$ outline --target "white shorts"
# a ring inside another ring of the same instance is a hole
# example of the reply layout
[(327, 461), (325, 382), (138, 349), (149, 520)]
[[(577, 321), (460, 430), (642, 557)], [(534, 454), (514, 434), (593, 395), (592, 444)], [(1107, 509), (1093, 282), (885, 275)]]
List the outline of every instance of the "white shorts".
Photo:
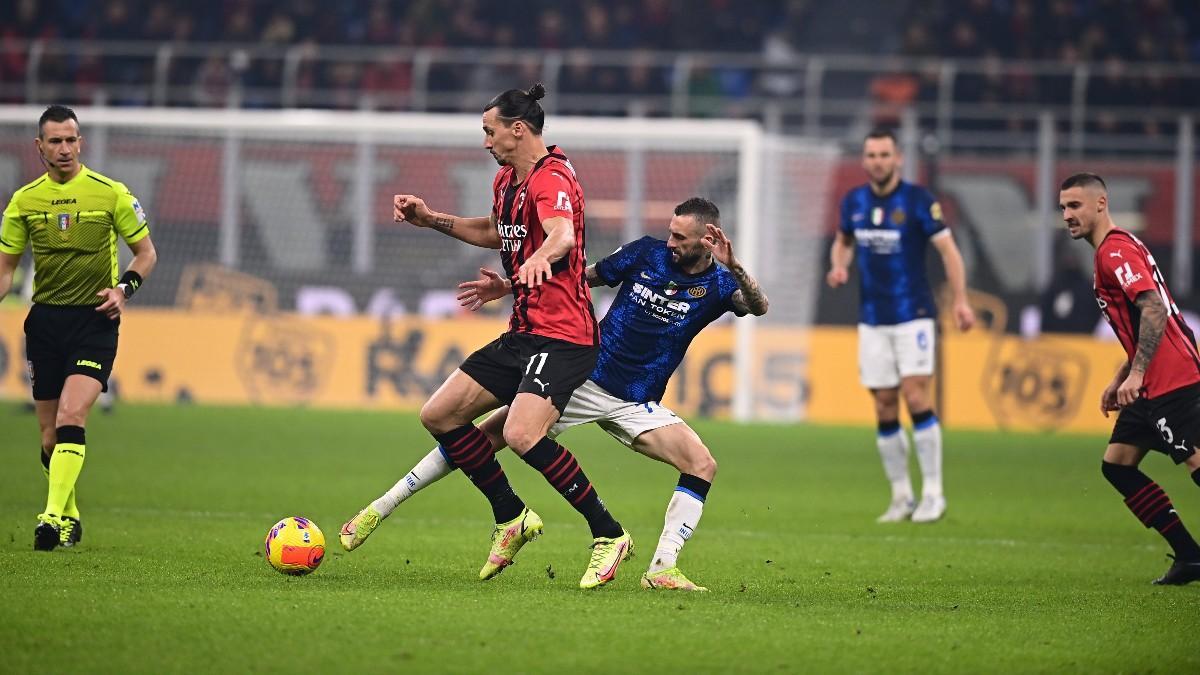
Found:
[(871, 326), (864, 324), (858, 324), (860, 379), (864, 387), (871, 389), (886, 389), (898, 387), (902, 377), (932, 375), (934, 371), (935, 353), (935, 324), (933, 318), (925, 318), (894, 325)]
[(655, 402), (645, 403), (633, 403), (616, 398), (589, 379), (575, 391), (559, 419), (549, 432), (549, 437), (555, 438), (569, 428), (591, 422), (595, 422), (610, 435), (628, 447), (632, 447), (634, 441), (640, 434), (684, 421), (669, 409)]

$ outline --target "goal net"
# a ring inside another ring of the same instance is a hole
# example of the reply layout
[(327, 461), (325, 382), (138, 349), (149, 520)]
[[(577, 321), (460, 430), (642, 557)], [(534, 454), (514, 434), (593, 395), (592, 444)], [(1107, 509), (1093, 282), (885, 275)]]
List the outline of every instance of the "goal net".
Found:
[[(496, 252), (469, 246), (431, 231), (392, 222), (392, 194), (402, 192), (420, 195), (436, 210), (472, 216), (489, 213), (495, 163), (483, 149), (479, 116), (354, 112), (80, 108), (84, 164), (127, 185), (145, 207), (160, 256), (153, 278), (138, 295), (135, 312), (150, 308), (203, 315), (280, 315), (437, 324), (462, 320), (454, 287), (482, 266), (499, 268)], [(587, 250), (592, 263), (626, 241), (648, 234), (664, 239), (674, 205), (693, 195), (705, 196), (719, 204), (736, 253), (769, 293), (772, 308), (765, 318), (729, 320), (702, 335), (673, 386), (673, 399), (682, 412), (742, 418), (794, 418), (803, 416), (805, 357), (800, 330), (809, 324), (824, 263), (820, 242), (831, 221), (829, 183), (837, 154), (833, 148), (768, 136), (753, 122), (550, 117), (545, 129), (546, 142), (560, 145), (574, 164), (586, 194)], [(0, 107), (0, 187), (6, 195), (43, 172), (33, 145), (39, 106)], [(19, 338), (6, 328), (10, 363), (18, 363)], [(613, 292), (596, 288), (597, 314), (603, 314)], [(468, 351), (494, 337), (494, 333), (473, 336), (458, 348)], [(498, 320), (508, 309), (502, 302), (489, 309)], [(135, 357), (123, 351), (116, 374)], [(211, 329), (197, 319), (197, 332)], [(302, 402), (323, 402), (318, 394)]]

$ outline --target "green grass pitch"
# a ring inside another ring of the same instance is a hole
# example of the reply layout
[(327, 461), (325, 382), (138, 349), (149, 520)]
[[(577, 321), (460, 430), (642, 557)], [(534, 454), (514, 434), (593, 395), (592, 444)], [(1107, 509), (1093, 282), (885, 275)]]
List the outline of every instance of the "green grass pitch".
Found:
[[(122, 405), (114, 415), (93, 417), (79, 500), (87, 530), (82, 547), (47, 554), (32, 551), (32, 528), (45, 494), (33, 417), (6, 403), (0, 414), (0, 673), (369, 672), (1200, 672), (1194, 637), (1200, 613), (1200, 586), (1161, 589), (1148, 583), (1167, 568), (1166, 544), (1135, 521), (1099, 473), (1103, 437), (946, 432), (947, 519), (935, 525), (876, 525), (888, 495), (870, 429), (697, 422), (721, 466), (700, 527), (681, 558), (682, 569), (713, 592), (689, 595), (643, 591), (636, 582), (652, 554), (676, 475), (670, 468), (634, 455), (593, 427), (572, 431), (561, 440), (576, 453), (612, 511), (634, 535), (638, 553), (610, 586), (587, 593), (577, 588), (591, 542), (583, 520), (534, 472), (507, 453), (502, 460), (518, 492), (546, 519), (546, 535), (523, 551), (516, 565), (489, 583), (476, 581), (491, 531), (487, 502), (455, 474), (405, 503), (361, 549), (345, 555), (335, 541), (340, 524), (399, 477), (433, 445), (412, 414)], [(321, 569), (307, 578), (288, 578), (269, 569), (260, 552), (268, 526), (288, 514), (312, 517), (325, 532), (330, 551)], [(1143, 465), (1168, 491), (1188, 524), (1200, 532), (1200, 492), (1182, 470), (1155, 453)]]

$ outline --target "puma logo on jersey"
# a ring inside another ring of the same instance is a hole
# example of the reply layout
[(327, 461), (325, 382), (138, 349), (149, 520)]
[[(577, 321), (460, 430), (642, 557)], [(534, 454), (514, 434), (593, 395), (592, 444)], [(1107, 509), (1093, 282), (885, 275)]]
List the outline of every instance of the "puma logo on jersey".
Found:
[(538, 378), (534, 378), (533, 382), (537, 384), (541, 387), (541, 391), (544, 393), (549, 383), (544, 383)]
[(1116, 250), (1118, 251), (1108, 253), (1110, 257), (1119, 258), (1123, 259), (1122, 251), (1120, 250)]

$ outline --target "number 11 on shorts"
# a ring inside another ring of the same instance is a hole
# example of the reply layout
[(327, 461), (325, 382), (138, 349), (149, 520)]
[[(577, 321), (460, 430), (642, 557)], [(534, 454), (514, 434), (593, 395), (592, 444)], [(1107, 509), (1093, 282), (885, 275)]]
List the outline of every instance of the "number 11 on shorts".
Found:
[[(531, 372), (536, 375), (540, 375), (542, 371), (548, 356), (548, 353), (544, 352), (542, 353), (534, 354), (530, 359), (525, 372), (526, 375), (530, 374)], [(536, 369), (534, 367), (535, 362), (537, 362)]]

